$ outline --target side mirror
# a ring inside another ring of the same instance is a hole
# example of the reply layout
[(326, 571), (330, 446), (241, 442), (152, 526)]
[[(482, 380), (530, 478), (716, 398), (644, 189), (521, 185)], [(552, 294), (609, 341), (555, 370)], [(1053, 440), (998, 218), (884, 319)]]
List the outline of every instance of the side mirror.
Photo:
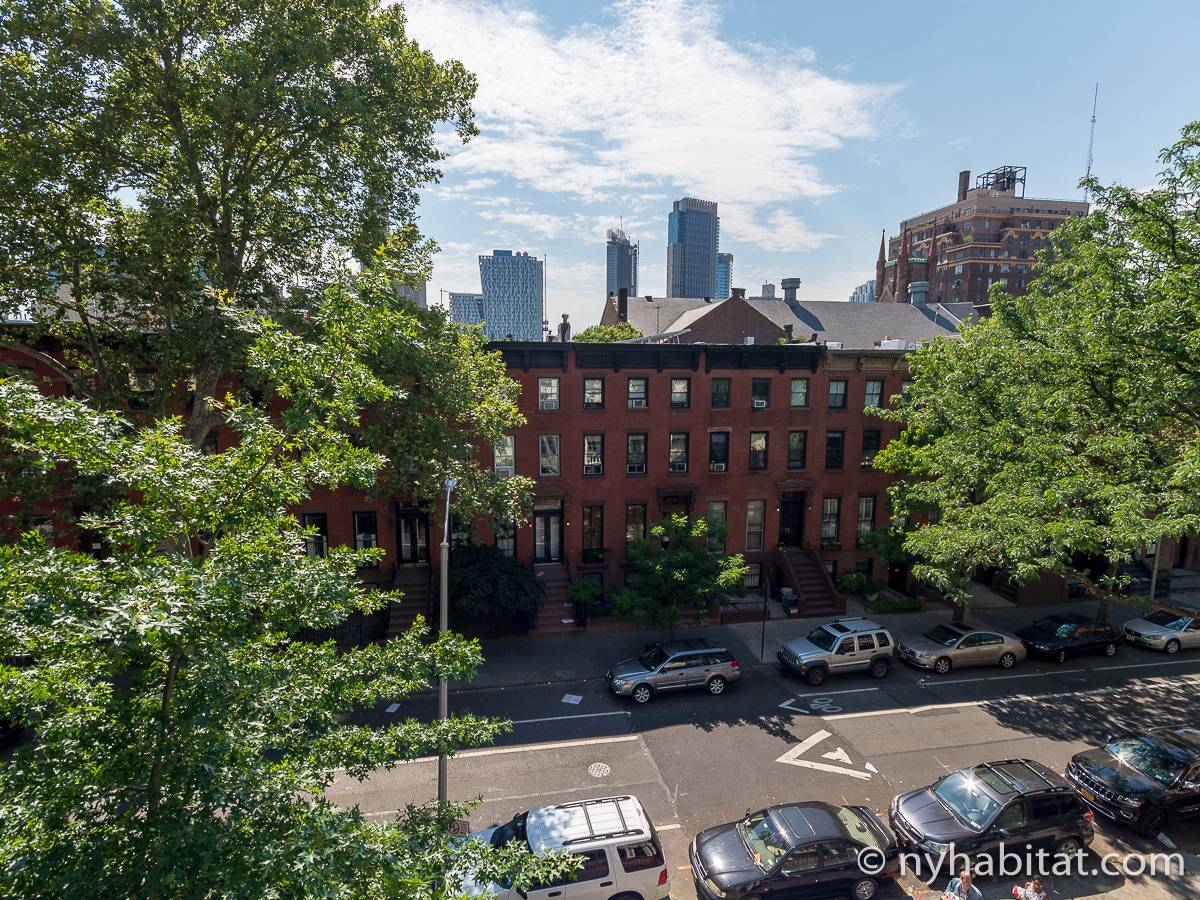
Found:
[(519, 888), (515, 888), (515, 892), (522, 898), (527, 898), (527, 892), (523, 889)]

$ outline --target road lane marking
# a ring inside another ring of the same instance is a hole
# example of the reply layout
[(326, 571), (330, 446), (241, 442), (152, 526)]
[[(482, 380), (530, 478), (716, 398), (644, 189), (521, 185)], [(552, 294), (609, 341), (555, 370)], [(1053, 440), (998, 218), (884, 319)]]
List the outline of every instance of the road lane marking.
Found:
[(513, 720), (512, 724), (517, 725), (569, 720), (584, 719), (597, 717), (614, 716), (629, 716), (632, 714), (627, 710), (602, 712), (586, 714), (579, 714), (537, 718), (521, 720)]
[(918, 679), (917, 684), (923, 687), (928, 687), (934, 685), (943, 685), (980, 682), (990, 682), (1015, 679), (1021, 679), (1083, 672), (1088, 670), (1082, 669), (1064, 669), (1051, 672), (1042, 672), (1000, 676), (993, 676), (959, 679), (944, 680), (936, 678), (932, 679), (925, 677)]
[(679, 823), (672, 823), (674, 824), (660, 825), (656, 825), (655, 829), (660, 832), (670, 830), (678, 830), (682, 828), (682, 825)]
[[(485, 756), (561, 749), (636, 741), (640, 739), (640, 735), (630, 735), (605, 737), (558, 742), (552, 742), (506, 747), (489, 748), (464, 751), (453, 755), (451, 760)], [(427, 756), (410, 760), (400, 760), (395, 763), (401, 765), (437, 761), (437, 756)], [(334, 772), (345, 773), (344, 769), (338, 768)]]
[(393, 714), (400, 709), (400, 703), (393, 703), (386, 708), (386, 713)]
[(800, 700), (807, 699), (845, 694), (869, 692), (876, 692), (881, 689), (872, 686), (871, 688), (849, 689), (834, 691), (820, 691), (809, 694), (801, 695), (795, 695), (792, 699), (796, 699)]
[[(806, 752), (833, 735), (828, 731), (823, 729), (816, 732), (777, 758), (775, 762), (836, 774), (842, 774), (862, 780), (869, 780), (873, 777), (871, 773), (845, 767), (812, 761), (799, 758)], [(849, 763), (848, 754), (840, 747), (831, 754), (825, 754), (840, 759), (844, 758)]]
[(1166, 666), (1183, 664), (1191, 662), (1194, 663), (1198, 661), (1194, 659), (1185, 659), (1183, 660), (1175, 660), (1114, 666), (1096, 667), (1097, 671), (1106, 671), (1136, 668)]

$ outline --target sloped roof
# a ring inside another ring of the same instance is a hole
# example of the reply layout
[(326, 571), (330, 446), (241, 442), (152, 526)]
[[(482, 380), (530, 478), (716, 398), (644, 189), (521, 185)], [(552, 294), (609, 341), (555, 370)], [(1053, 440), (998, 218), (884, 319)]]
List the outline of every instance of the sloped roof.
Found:
[[(794, 340), (805, 341), (814, 333), (818, 342), (842, 342), (844, 349), (871, 349), (884, 339), (899, 339), (909, 343), (925, 341), (937, 337), (947, 337), (957, 335), (957, 321), (933, 307), (921, 307), (906, 303), (871, 303), (859, 304), (842, 301), (813, 301), (797, 302), (794, 306), (775, 300), (749, 300), (748, 303), (781, 327), (792, 324)], [(971, 304), (957, 304), (969, 308)]]
[(628, 301), (628, 322), (644, 334), (648, 335), (664, 331), (683, 314), (691, 310), (713, 308), (722, 301), (706, 301), (702, 298), (654, 298), (648, 303), (644, 297), (630, 297)]

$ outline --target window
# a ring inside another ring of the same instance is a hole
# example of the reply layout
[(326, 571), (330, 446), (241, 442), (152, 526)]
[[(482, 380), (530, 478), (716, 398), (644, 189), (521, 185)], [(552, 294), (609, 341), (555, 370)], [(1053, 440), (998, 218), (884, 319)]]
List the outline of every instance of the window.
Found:
[(765, 408), (769, 406), (771, 380), (768, 378), (752, 378), (752, 408)]
[(859, 558), (855, 560), (854, 571), (867, 576), (869, 579), (873, 574), (873, 559), (869, 558)]
[(751, 432), (749, 436), (749, 470), (763, 470), (767, 468), (768, 460), (768, 432)]
[(861, 467), (867, 468), (871, 466), (873, 461), (880, 449), (881, 443), (881, 431), (878, 429), (867, 429), (863, 431), (862, 440), (862, 450)]
[(800, 469), (806, 466), (806, 431), (799, 430), (797, 431), (789, 431), (788, 436), (787, 465), (788, 469)]
[(843, 466), (844, 444), (845, 432), (841, 430), (829, 430), (826, 435), (825, 466), (826, 470), (841, 470)]
[(864, 408), (879, 407), (882, 401), (882, 395), (884, 382), (881, 380), (868, 380), (865, 387), (864, 404)]
[(560, 472), (559, 456), (560, 452), (560, 440), (559, 435), (539, 435), (539, 476), (558, 476)]
[(902, 381), (901, 388), (901, 394), (904, 399), (908, 399), (910, 391), (914, 382), (910, 379)]
[(583, 438), (584, 444), (583, 475), (603, 475), (603, 452), (604, 438), (603, 434), (585, 434)]
[(831, 580), (836, 580), (837, 574), (837, 560), (824, 560), (824, 568)]
[(583, 563), (595, 563), (603, 561), (604, 542), (603, 537), (603, 506), (597, 505), (585, 505), (582, 509), (582, 546), (583, 552), (582, 559)]
[(626, 543), (628, 544), (646, 537), (646, 504), (629, 504), (625, 506), (626, 520)]
[(628, 379), (627, 390), (627, 403), (629, 408), (646, 408), (648, 404), (648, 379), (643, 377), (632, 377)]
[(847, 380), (839, 379), (829, 380), (828, 389), (828, 407), (831, 409), (846, 409)]
[(626, 470), (627, 474), (644, 474), (646, 470), (647, 442), (647, 435), (643, 433), (627, 434), (627, 453)]
[(874, 637), (870, 634), (862, 634), (857, 636), (857, 649), (859, 652), (866, 651), (873, 651), (875, 648), (875, 642)]
[(743, 577), (743, 587), (747, 589), (756, 589), (760, 587), (762, 582), (762, 563), (751, 563), (746, 566), (746, 571)]
[(706, 509), (706, 519), (709, 526), (710, 537), (709, 542), (711, 549), (723, 552), (725, 548), (725, 529), (727, 513), (727, 501), (708, 501)]
[(840, 524), (840, 497), (827, 497), (822, 500), (821, 534), (822, 541), (837, 542), (839, 538)]
[(791, 380), (790, 393), (790, 406), (793, 408), (806, 408), (808, 404), (809, 382), (809, 378), (794, 378)]
[(857, 531), (859, 538), (875, 530), (875, 512), (876, 498), (872, 496), (860, 496), (858, 500), (858, 508)]
[(1024, 801), (1018, 800), (1004, 809), (995, 820), (994, 827), (1000, 829), (1017, 831), (1024, 828), (1027, 823), (1027, 816)]
[(306, 554), (311, 557), (325, 557), (328, 549), (328, 538), (327, 513), (303, 513), (301, 519), (302, 525), (306, 530), (313, 529), (316, 533), (307, 535), (305, 539)]
[(495, 541), (498, 549), (504, 556), (515, 557), (515, 535), (516, 531), (515, 524), (510, 520), (496, 520), (494, 527)]
[[(352, 516), (355, 539), (355, 550), (374, 549), (377, 545), (377, 513), (373, 511), (354, 512)], [(363, 568), (376, 568), (378, 564), (375, 560), (362, 565)]]
[(617, 847), (617, 854), (623, 869), (627, 872), (633, 872), (659, 868), (665, 865), (665, 861), (661, 851), (652, 840), (639, 843)]
[(556, 377), (538, 378), (538, 401), (539, 409), (546, 410), (559, 410), (559, 387), (560, 379)]
[(670, 433), (669, 438), (669, 450), (668, 471), (678, 473), (688, 472), (689, 442), (689, 433)]
[(582, 865), (575, 875), (573, 881), (580, 882), (594, 880), (607, 876), (609, 872), (607, 854), (604, 848), (582, 853), (584, 860)]
[(749, 500), (747, 504), (746, 533), (746, 550), (761, 550), (763, 546), (765, 511), (765, 500)]
[(730, 433), (726, 431), (709, 432), (709, 472), (727, 472), (729, 457), (729, 441)]
[(673, 409), (687, 409), (690, 405), (690, 379), (686, 378), (672, 378), (670, 382), (670, 407)]
[(714, 377), (711, 382), (711, 407), (715, 409), (721, 408), (723, 409), (731, 407), (730, 401), (731, 383), (729, 377)]
[(604, 409), (604, 378), (585, 378), (583, 384), (583, 409)]
[(515, 474), (515, 437), (510, 435), (503, 437), (497, 441), (493, 448), (494, 464), (494, 470), (499, 475), (511, 476)]

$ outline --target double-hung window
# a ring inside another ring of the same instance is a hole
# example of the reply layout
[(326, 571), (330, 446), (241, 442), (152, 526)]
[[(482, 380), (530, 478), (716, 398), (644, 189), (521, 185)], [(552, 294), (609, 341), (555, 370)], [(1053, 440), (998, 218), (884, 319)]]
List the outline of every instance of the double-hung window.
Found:
[(539, 476), (558, 476), (560, 472), (560, 435), (539, 435)]
[(628, 408), (646, 408), (648, 404), (648, 379), (644, 377), (630, 377), (628, 380), (627, 393), (627, 402)]
[(626, 543), (628, 544), (646, 537), (646, 521), (647, 517), (645, 504), (629, 504), (625, 506), (626, 516)]
[(787, 467), (791, 469), (803, 469), (806, 464), (806, 430), (797, 430), (788, 432), (788, 444)]
[(765, 515), (765, 500), (749, 500), (747, 504), (746, 529), (746, 550), (762, 550), (763, 542)]
[(560, 404), (559, 397), (560, 379), (556, 377), (544, 377), (538, 379), (538, 405), (540, 410), (558, 410)]
[(768, 432), (750, 432), (749, 439), (749, 468), (753, 471), (763, 470), (767, 468), (768, 462)]
[(833, 471), (841, 470), (843, 466), (845, 435), (844, 430), (830, 430), (826, 432), (825, 469)]
[(829, 380), (828, 387), (828, 408), (833, 409), (846, 409), (847, 381), (842, 379)]
[(690, 407), (690, 379), (686, 378), (672, 378), (670, 382), (670, 409), (686, 409)]
[(669, 450), (668, 471), (676, 473), (688, 472), (689, 442), (689, 435), (686, 431), (682, 433), (669, 433)]
[(865, 387), (864, 402), (864, 408), (878, 407), (881, 406), (884, 381), (880, 380), (868, 380)]
[(861, 467), (868, 468), (872, 465), (874, 459), (881, 447), (881, 431), (878, 429), (868, 429), (863, 431), (862, 446)]
[(808, 406), (809, 386), (809, 378), (794, 378), (791, 380), (790, 395), (790, 406), (793, 408), (805, 408)]
[[(356, 550), (371, 549), (377, 547), (378, 531), (376, 510), (353, 512), (353, 524)], [(373, 561), (360, 565), (364, 568), (376, 568), (379, 563)]]
[(821, 541), (837, 543), (839, 538), (840, 522), (840, 497), (825, 497), (822, 502), (821, 531)]
[(727, 472), (729, 459), (729, 445), (730, 431), (715, 431), (709, 433), (709, 472)]
[(627, 474), (642, 474), (646, 473), (647, 437), (646, 433), (635, 433), (627, 435), (627, 455), (626, 470)]
[(770, 393), (771, 379), (767, 378), (752, 378), (751, 389), (752, 408), (767, 408), (770, 403)]
[(711, 407), (714, 409), (730, 409), (731, 383), (730, 378), (726, 377), (714, 377), (711, 381)]
[(603, 434), (584, 434), (583, 475), (603, 475), (603, 460), (604, 438)]
[(859, 538), (875, 530), (875, 514), (876, 498), (872, 496), (859, 496), (858, 503), (857, 531)]
[(306, 554), (311, 557), (326, 557), (328, 548), (328, 529), (326, 513), (303, 513), (301, 519), (303, 527), (314, 532), (305, 537)]
[(515, 437), (510, 435), (500, 438), (493, 447), (494, 463), (494, 471), (499, 475), (510, 476), (515, 474)]
[(585, 378), (583, 384), (583, 405), (584, 409), (604, 409), (604, 378)]

